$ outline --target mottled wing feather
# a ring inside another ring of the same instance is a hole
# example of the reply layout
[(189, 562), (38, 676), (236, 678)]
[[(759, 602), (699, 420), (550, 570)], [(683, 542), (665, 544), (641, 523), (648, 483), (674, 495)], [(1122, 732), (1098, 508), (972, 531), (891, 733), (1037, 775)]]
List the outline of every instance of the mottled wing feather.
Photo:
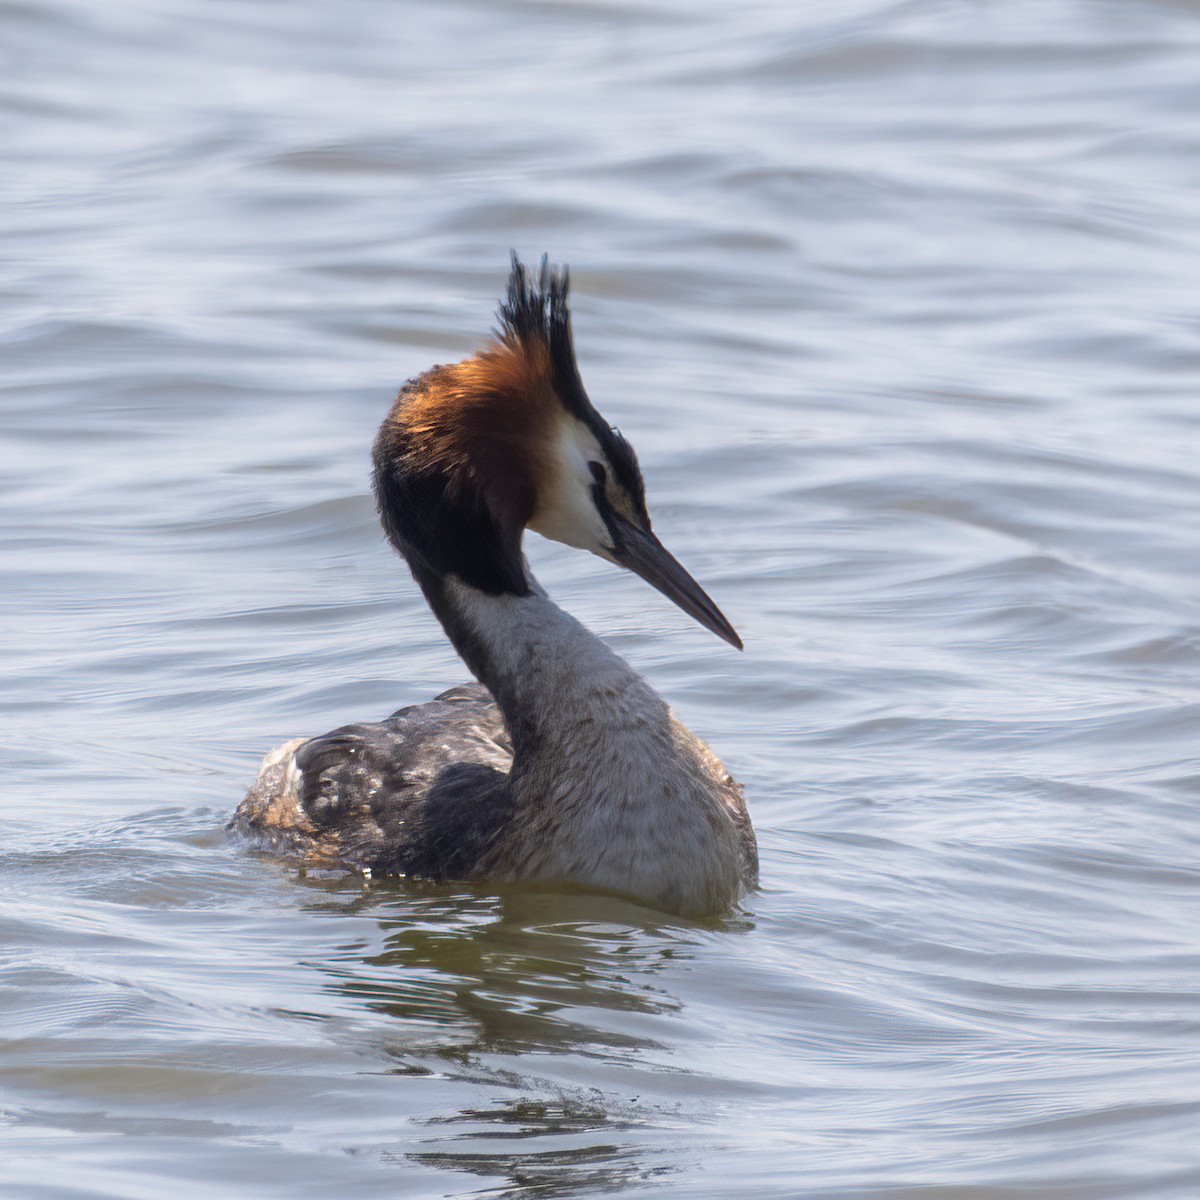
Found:
[(297, 801), (314, 850), (349, 865), (381, 874), (401, 874), (436, 879), (471, 877), (480, 857), (512, 814), (512, 798), (507, 779), (513, 750), (492, 696), (480, 684), (453, 688), (429, 703), (407, 707), (380, 722), (348, 725), (302, 743), (295, 751), (294, 762), (298, 774)]

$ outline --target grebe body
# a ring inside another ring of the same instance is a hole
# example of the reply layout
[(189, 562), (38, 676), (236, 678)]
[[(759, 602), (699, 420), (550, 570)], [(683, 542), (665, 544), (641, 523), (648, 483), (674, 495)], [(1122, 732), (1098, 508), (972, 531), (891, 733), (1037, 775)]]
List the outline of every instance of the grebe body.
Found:
[(387, 537), (404, 558), (455, 648), (477, 680), (379, 722), (349, 725), (317, 738), (293, 740), (267, 756), (230, 826), (265, 847), (308, 863), (437, 880), (528, 881), (619, 893), (666, 912), (695, 917), (725, 911), (758, 881), (756, 843), (740, 789), (708, 747), (680, 724), (649, 684), (607, 645), (552, 601), (531, 574), (521, 548), (526, 527), (633, 570), (724, 640), (742, 646), (726, 618), (652, 533), (640, 473), (632, 448), (590, 405), (576, 366), (567, 300), (568, 276), (547, 266), (532, 280), (515, 257), (496, 341), (464, 363), (433, 368), (405, 385), (380, 430), (373, 452), (375, 497)]

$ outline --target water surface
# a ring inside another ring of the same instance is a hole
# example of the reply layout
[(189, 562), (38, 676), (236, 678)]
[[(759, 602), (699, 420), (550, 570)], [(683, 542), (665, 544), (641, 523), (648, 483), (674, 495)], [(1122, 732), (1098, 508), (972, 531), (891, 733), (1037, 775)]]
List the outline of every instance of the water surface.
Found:
[[(1193, 3), (609, 3), (84, 3), (50, 0), (0, 13), (4, 180), (0, 500), (3, 805), (0, 809), (0, 1191), (25, 1198), (674, 1195), (792, 1200), (1182, 1200), (1200, 1195), (1200, 889), (1195, 808), (1200, 795), (1199, 131), (1200, 15)], [(474, 349), (490, 324), (511, 248), (572, 263), (581, 367), (594, 400), (639, 448), (659, 533), (720, 602), (748, 644), (739, 657), (633, 579), (561, 548), (530, 546), (550, 591), (633, 661), (744, 781), (760, 836), (764, 888), (728, 921), (696, 926), (598, 896), (309, 878), (226, 845), (222, 827), (267, 748), (429, 697), (465, 674), (376, 529), (366, 465), (374, 429), (403, 379)]]

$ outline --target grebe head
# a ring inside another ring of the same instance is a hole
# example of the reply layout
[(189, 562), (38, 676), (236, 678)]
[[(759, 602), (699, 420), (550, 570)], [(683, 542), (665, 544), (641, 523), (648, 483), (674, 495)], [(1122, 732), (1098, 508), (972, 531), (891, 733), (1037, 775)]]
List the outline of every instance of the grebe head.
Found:
[(418, 572), (451, 573), (486, 593), (526, 595), (531, 590), (520, 546), (524, 528), (588, 551), (638, 574), (708, 629), (741, 650), (740, 637), (705, 592), (655, 537), (646, 505), (644, 482), (632, 447), (593, 407), (584, 389), (576, 361), (568, 305), (569, 278), (566, 269), (552, 269), (545, 257), (534, 280), (515, 255), (495, 340), (477, 355), (456, 365), (435, 367), (405, 386), (381, 428), (374, 450), (376, 496), (387, 536)]

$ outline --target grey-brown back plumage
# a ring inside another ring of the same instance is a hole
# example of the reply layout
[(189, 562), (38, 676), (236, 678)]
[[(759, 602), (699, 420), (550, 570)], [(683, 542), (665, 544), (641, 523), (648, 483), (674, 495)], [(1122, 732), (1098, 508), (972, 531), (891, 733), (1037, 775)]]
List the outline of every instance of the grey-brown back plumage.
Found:
[(235, 830), (253, 838), (266, 834), (273, 848), (280, 848), (279, 829), (294, 829), (295, 848), (308, 850), (315, 860), (325, 859), (381, 874), (438, 879), (471, 877), (480, 857), (511, 818), (513, 799), (508, 779), (513, 749), (499, 712), (486, 687), (474, 683), (450, 689), (430, 702), (403, 708), (380, 722), (350, 724), (297, 744), (282, 761), (265, 769), (232, 823)]

